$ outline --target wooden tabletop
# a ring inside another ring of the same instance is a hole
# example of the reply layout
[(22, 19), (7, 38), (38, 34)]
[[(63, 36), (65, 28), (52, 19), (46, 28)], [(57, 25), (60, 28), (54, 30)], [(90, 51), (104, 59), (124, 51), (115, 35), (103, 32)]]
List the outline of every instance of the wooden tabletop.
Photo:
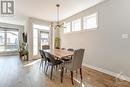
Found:
[(46, 51), (51, 53), (53, 55), (59, 58), (63, 58), (67, 56), (71, 56), (75, 53), (73, 52), (64, 50), (58, 49), (53, 49), (51, 50), (46, 50)]

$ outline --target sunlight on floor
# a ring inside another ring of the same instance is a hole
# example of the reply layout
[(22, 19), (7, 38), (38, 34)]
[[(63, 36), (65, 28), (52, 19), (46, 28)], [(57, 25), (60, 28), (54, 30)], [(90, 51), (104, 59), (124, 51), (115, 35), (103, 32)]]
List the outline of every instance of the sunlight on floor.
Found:
[(24, 67), (33, 65), (34, 64), (40, 61), (42, 59), (37, 59), (39, 60), (36, 60), (30, 63), (24, 65)]

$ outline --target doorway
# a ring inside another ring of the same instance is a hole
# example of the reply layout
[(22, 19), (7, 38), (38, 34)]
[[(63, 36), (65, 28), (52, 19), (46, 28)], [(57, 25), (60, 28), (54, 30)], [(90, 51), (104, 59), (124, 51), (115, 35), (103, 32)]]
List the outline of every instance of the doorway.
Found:
[(50, 45), (50, 41), (49, 43), (50, 39), (50, 30), (49, 26), (46, 26), (33, 24), (33, 56), (35, 56), (35, 57), (39, 55), (39, 49), (42, 49), (42, 46), (45, 45)]

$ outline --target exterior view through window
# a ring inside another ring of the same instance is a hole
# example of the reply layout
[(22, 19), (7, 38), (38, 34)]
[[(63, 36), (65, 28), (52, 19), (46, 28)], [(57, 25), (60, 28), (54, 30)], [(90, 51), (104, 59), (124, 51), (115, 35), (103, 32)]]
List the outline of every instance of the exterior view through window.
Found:
[(47, 32), (41, 31), (40, 34), (40, 38), (41, 42), (40, 40), (41, 50), (42, 48), (42, 46), (45, 45), (49, 45), (49, 32)]
[(80, 31), (81, 29), (81, 19), (77, 19), (77, 20), (72, 21), (72, 31)]
[(84, 17), (84, 21), (83, 19), (84, 23), (84, 29), (93, 29), (97, 28), (97, 13), (94, 13), (94, 14)]
[(18, 43), (19, 45), (18, 36), (18, 30), (14, 29), (15, 30), (11, 29), (4, 29), (4, 28), (0, 30), (0, 52), (9, 51), (17, 51), (18, 49)]

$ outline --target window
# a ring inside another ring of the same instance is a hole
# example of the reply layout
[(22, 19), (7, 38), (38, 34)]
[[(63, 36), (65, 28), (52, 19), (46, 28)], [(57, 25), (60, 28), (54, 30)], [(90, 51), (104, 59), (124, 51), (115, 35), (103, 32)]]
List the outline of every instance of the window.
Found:
[(72, 31), (80, 31), (81, 29), (81, 19), (76, 20), (72, 21)]
[(42, 46), (47, 45), (49, 45), (49, 32), (40, 31), (40, 45), (42, 50)]
[(0, 31), (0, 52), (4, 51), (2, 52), (7, 51), (17, 51), (18, 49), (18, 43), (19, 45), (18, 36), (18, 30), (14, 29), (10, 29), (2, 28)]
[(71, 30), (71, 23), (70, 22), (65, 24), (64, 33), (70, 32)]
[(96, 13), (94, 14), (93, 14), (89, 16), (84, 17), (83, 19), (84, 27), (83, 25), (84, 29), (92, 29), (97, 28), (97, 13)]

